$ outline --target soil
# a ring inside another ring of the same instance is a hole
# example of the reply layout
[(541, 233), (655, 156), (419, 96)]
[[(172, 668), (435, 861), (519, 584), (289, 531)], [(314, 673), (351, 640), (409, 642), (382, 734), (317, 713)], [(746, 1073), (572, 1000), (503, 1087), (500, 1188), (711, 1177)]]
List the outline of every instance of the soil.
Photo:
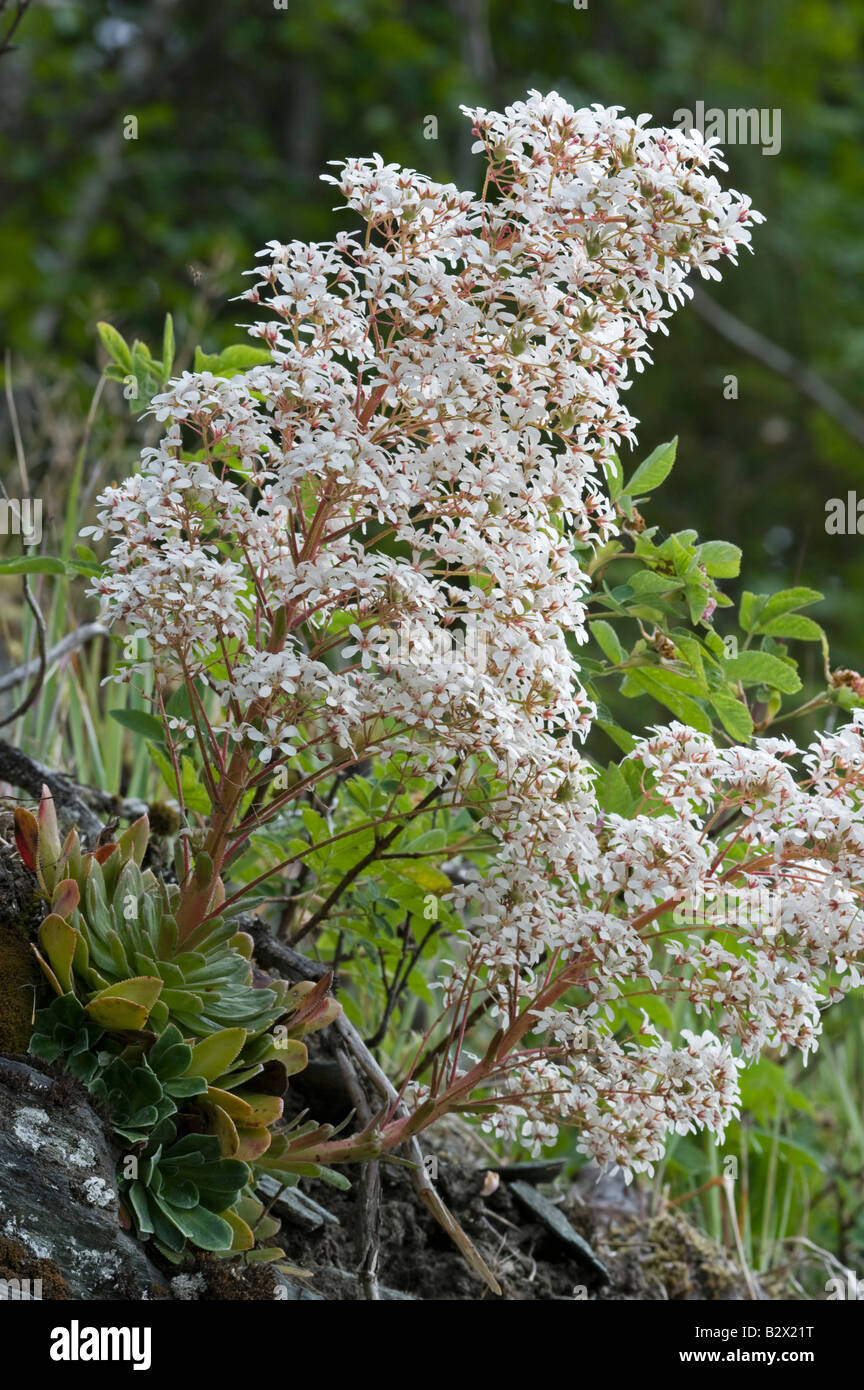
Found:
[[(667, 1210), (651, 1218), (642, 1211), (643, 1197), (611, 1179), (599, 1184), (595, 1175), (582, 1174), (576, 1183), (539, 1184), (537, 1191), (548, 1197), (589, 1245), (610, 1276), (609, 1283), (577, 1253), (552, 1234), (515, 1199), (509, 1182), (490, 1170), (481, 1149), (479, 1162), (465, 1154), (473, 1145), (469, 1130), (454, 1147), (452, 1130), (436, 1143), (452, 1155), (438, 1154), (437, 1190), (494, 1273), (505, 1299), (517, 1301), (744, 1300), (754, 1296), (732, 1258), (676, 1212)], [(382, 1297), (441, 1301), (497, 1299), (495, 1294), (474, 1274), (446, 1234), (419, 1201), (407, 1169), (383, 1164), (378, 1279)], [(302, 1189), (340, 1221), (315, 1231), (302, 1230), (284, 1218), (280, 1239), (290, 1263), (309, 1272), (305, 1287), (327, 1300), (356, 1301), (368, 1296), (357, 1274), (363, 1243), (356, 1181), (348, 1193), (317, 1183), (302, 1183)]]
[(51, 1260), (36, 1258), (19, 1242), (0, 1234), (0, 1281), (22, 1280), (41, 1280), (41, 1298), (48, 1300), (68, 1300), (70, 1296), (68, 1286), (59, 1269)]
[(35, 877), (23, 864), (14, 846), (12, 819), (7, 813), (0, 814), (0, 980), (4, 981), (0, 996), (0, 1053), (25, 1051), (32, 1029), (35, 993), (41, 989), (42, 977), (30, 947), (31, 934), (42, 916), (42, 909), (35, 892)]

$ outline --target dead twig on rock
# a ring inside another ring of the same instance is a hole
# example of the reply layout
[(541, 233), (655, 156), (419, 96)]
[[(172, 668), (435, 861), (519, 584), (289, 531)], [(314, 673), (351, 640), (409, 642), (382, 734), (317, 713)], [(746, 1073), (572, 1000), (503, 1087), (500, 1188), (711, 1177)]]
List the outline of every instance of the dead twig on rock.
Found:
[(35, 800), (40, 800), (43, 786), (47, 786), (55, 801), (60, 819), (66, 825), (76, 825), (86, 841), (95, 844), (103, 829), (103, 816), (113, 815), (128, 819), (136, 819), (147, 812), (146, 803), (133, 799), (122, 799), (102, 790), (83, 786), (64, 774), (47, 767), (0, 738), (0, 779), (24, 791)]
[[(91, 639), (109, 635), (109, 631), (101, 622), (85, 623), (49, 649), (46, 654), (46, 664), (50, 665), (67, 654), (78, 649)], [(0, 694), (37, 674), (40, 669), (40, 659), (34, 659), (0, 676)]]
[[(451, 1238), (472, 1270), (498, 1295), (502, 1292), (494, 1274), (435, 1190), (428, 1173), (420, 1146), (416, 1138), (412, 1138), (406, 1143), (414, 1187), (422, 1203)], [(329, 971), (319, 963), (304, 958), (301, 954), (277, 941), (260, 923), (252, 931), (257, 960), (266, 969), (286, 970), (306, 979), (319, 979)], [(392, 1106), (398, 1099), (398, 1093), (355, 1028), (342, 1013), (332, 1025), (344, 1047), (384, 1100)], [(408, 1112), (400, 1101), (394, 1112), (394, 1117), (403, 1116)]]
[[(361, 1164), (358, 1200), (359, 1206), (359, 1259), (358, 1276), (366, 1297), (369, 1301), (381, 1301), (379, 1282), (381, 1199), (380, 1166), (374, 1160)], [(372, 1122), (373, 1114), (365, 1090), (351, 1062), (350, 1056), (343, 1045), (336, 1049), (339, 1065), (362, 1126), (366, 1127)]]

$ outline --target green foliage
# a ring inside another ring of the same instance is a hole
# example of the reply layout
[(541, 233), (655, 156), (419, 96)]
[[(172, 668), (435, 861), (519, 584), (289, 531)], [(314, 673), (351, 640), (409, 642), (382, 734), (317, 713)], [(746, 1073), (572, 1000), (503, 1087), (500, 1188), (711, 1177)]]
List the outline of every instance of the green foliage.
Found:
[(136, 1179), (120, 1182), (142, 1237), (154, 1236), (165, 1252), (175, 1254), (183, 1250), (187, 1238), (202, 1249), (227, 1252), (233, 1247), (234, 1229), (228, 1218), (214, 1214), (230, 1209), (250, 1180), (249, 1168), (242, 1161), (222, 1159), (220, 1141), (216, 1136), (192, 1134), (176, 1142), (178, 1104), (205, 1093), (208, 1085), (202, 1076), (188, 1076), (194, 1052), (172, 1024), (148, 1047), (146, 1041), (111, 1054), (111, 1040), (87, 1015), (79, 1000), (71, 993), (60, 996), (38, 1014), (29, 1050), (46, 1061), (62, 1060), (66, 1068), (86, 1084), (92, 1095), (107, 1107), (115, 1135), (140, 1149), (135, 1156)]
[[(82, 854), (76, 831), (72, 831), (61, 851), (50, 801), (43, 800), (44, 823), (35, 836), (36, 858), (50, 858), (50, 869), (40, 882), (54, 909), (39, 928), (40, 962), (55, 991), (67, 992), (74, 978), (83, 990), (88, 1012), (103, 1025), (139, 1029), (147, 1024), (161, 1032), (170, 1022), (201, 1038), (225, 1027), (241, 1028), (250, 1040), (264, 1032), (284, 1013), (286, 986), (276, 983), (264, 989), (252, 985), (251, 942), (228, 917), (215, 916), (193, 936), (181, 941), (176, 918), (179, 888), (166, 885), (149, 870), (140, 870), (150, 832), (145, 818), (122, 833), (117, 843), (90, 854)], [(18, 819), (33, 833), (22, 812)], [(40, 849), (50, 840), (50, 853)]]
[(629, 727), (620, 696), (628, 700), (647, 695), (676, 719), (716, 738), (745, 743), (780, 718), (794, 718), (796, 711), (781, 715), (784, 697), (802, 690), (799, 660), (788, 652), (789, 642), (819, 642), (826, 680), (820, 693), (800, 707), (804, 715), (835, 702), (850, 708), (863, 702), (852, 686), (839, 686), (830, 676), (828, 641), (822, 628), (799, 610), (823, 599), (819, 591), (799, 586), (768, 595), (743, 591), (736, 619), (744, 638), (731, 634), (725, 638), (715, 629), (714, 612), (735, 606), (717, 582), (739, 576), (741, 549), (723, 540), (701, 542), (693, 529), (668, 535), (650, 526), (634, 510), (633, 494), (654, 491), (669, 475), (676, 455), (674, 442), (657, 447), (636, 470), (625, 490), (619, 473), (610, 483), (621, 526), (621, 536), (606, 543), (587, 564), (593, 587), (587, 598), (591, 638), (586, 659), (579, 653), (588, 692), (598, 702), (598, 726), (625, 754), (632, 746), (632, 734), (645, 723), (640, 716)]
[(65, 574), (67, 570), (66, 563), (55, 557), (36, 555), (0, 561), (0, 575), (39, 574)]
[(200, 348), (196, 348), (194, 359), (194, 371), (208, 371), (216, 376), (229, 378), (240, 373), (248, 371), (253, 366), (269, 363), (272, 359), (269, 351), (244, 343), (231, 346), (216, 354), (205, 354)]
[(66, 1070), (86, 1084), (90, 1083), (98, 1074), (99, 1064), (96, 1048), (104, 1030), (88, 1016), (79, 1000), (72, 994), (64, 994), (55, 998), (49, 1006), (37, 1013), (29, 1047), (31, 1053), (49, 1063), (62, 1061)]
[(137, 339), (130, 347), (122, 336), (109, 322), (98, 322), (97, 328), (102, 345), (111, 360), (104, 373), (107, 378), (122, 383), (124, 396), (132, 413), (139, 413), (147, 409), (153, 396), (163, 392), (172, 374), (175, 349), (173, 322), (170, 313), (165, 319), (163, 334), (163, 355), (161, 359), (154, 358), (146, 344)]
[[(214, 11), (194, 2), (177, 17), (171, 52), (154, 42), (151, 61), (168, 62), (166, 82), (143, 101), (130, 47), (109, 45), (81, 5), (30, 8), (15, 56), (3, 144), (10, 184), (20, 192), (3, 206), (0, 304), (8, 317), (30, 467), (62, 500), (48, 555), (3, 560), (0, 574), (50, 576), (49, 642), (92, 614), (71, 595), (62, 566), (98, 569), (98, 557), (72, 541), (88, 515), (84, 449), (64, 473), (64, 450), (44, 427), (57, 403), (25, 374), (67, 384), (60, 438), (85, 417), (76, 400), (92, 357), (93, 323), (107, 316), (131, 332), (101, 331), (110, 380), (89, 452), (112, 477), (128, 451), (128, 426), (110, 414), (118, 405), (138, 415), (205, 336), (210, 352), (195, 351), (196, 364), (230, 374), (237, 307), (206, 321), (269, 227), (296, 236), (322, 235), (332, 197), (315, 177), (326, 152), (370, 150), (469, 184), (456, 98), (492, 106), (526, 86), (525, 52), (531, 52), (531, 84), (586, 101), (620, 102), (669, 122), (677, 106), (693, 106), (692, 73), (717, 106), (781, 108), (784, 121), (783, 157), (769, 160), (744, 145), (726, 151), (734, 178), (769, 215), (754, 263), (723, 288), (723, 303), (854, 398), (862, 362), (858, 136), (864, 104), (857, 68), (864, 16), (850, 0), (767, 0), (754, 27), (752, 5), (736, 0), (701, 23), (681, 0), (644, 7), (622, 0), (574, 14), (570, 6), (491, 2), (479, 21), (479, 43), (463, 44), (457, 6), (327, 3), (257, 16), (234, 0)], [(836, 576), (819, 613), (846, 665), (860, 664), (861, 546), (822, 533), (823, 498), (859, 484), (861, 451), (793, 386), (713, 335), (689, 312), (644, 386), (637, 380), (631, 394), (644, 439), (661, 438), (673, 418), (682, 437), (676, 490), (653, 514), (673, 534), (625, 532), (622, 552), (598, 556), (584, 673), (602, 715), (588, 748), (602, 772), (602, 805), (629, 815), (637, 795), (609, 751), (628, 752), (648, 701), (656, 718), (683, 717), (718, 738), (744, 742), (795, 715), (785, 702), (800, 690), (803, 726), (820, 704), (859, 705), (853, 687), (825, 685), (827, 646), (820, 625), (801, 611), (822, 597), (792, 584), (804, 548), (809, 572)], [(409, 818), (393, 849), (424, 857), (376, 864), (340, 898), (319, 938), (324, 953), (345, 941), (352, 1015), (372, 1032), (397, 972), (400, 978), (432, 926), (385, 1044), (396, 1065), (410, 1050), (410, 1024), (440, 946), (460, 924), (444, 902), (429, 921), (419, 875), (452, 861), (483, 864), (483, 841), (465, 816)], [(150, 798), (160, 769), (173, 790), (173, 775), (145, 696), (124, 687), (110, 698), (129, 705), (108, 715), (100, 682), (113, 653), (103, 638), (48, 678), (41, 702), (7, 736), (45, 762), (74, 766), (81, 781)], [(324, 900), (369, 851), (368, 832), (315, 847), (387, 806), (386, 771), (348, 782), (343, 804), (321, 819), (295, 812), (253, 840), (236, 869), (238, 883), (256, 878), (278, 854), (301, 853), (302, 886)], [(767, 1190), (771, 1231), (793, 1233), (813, 1168), (775, 1138), (774, 1117), (790, 1105), (775, 1073), (748, 1101), (764, 1152), (749, 1167), (753, 1206)], [(140, 959), (114, 960), (112, 931), (124, 942), (126, 925), (111, 901), (99, 935), (80, 907), (77, 931), (102, 953), (105, 989), (136, 979), (162, 979), (156, 1019), (171, 987), (195, 998), (195, 1009), (168, 1013), (198, 1045), (237, 1026), (229, 1017), (210, 1018), (206, 963), (194, 981), (164, 978), (146, 932)], [(82, 1000), (63, 994), (40, 1016), (34, 1042), (86, 1071), (104, 1027), (84, 1011), (101, 982), (71, 973)], [(852, 1127), (840, 1088), (817, 1057), (819, 1123), (794, 1110), (794, 1133), (831, 1163)], [(625, 522), (668, 473), (670, 444), (656, 450), (616, 492)], [(182, 758), (183, 796), (190, 815), (208, 813), (209, 801), (195, 754)], [(698, 539), (686, 529), (695, 518), (707, 534), (734, 534), (748, 555), (748, 590), (736, 600), (737, 546)], [(123, 148), (119, 181), (110, 145), (128, 109), (139, 113), (141, 140)], [(71, 970), (68, 933), (51, 925), (54, 979)], [(823, 1208), (825, 1238), (831, 1240), (829, 1206), (854, 1179), (840, 1171)], [(24, 653), (35, 651), (35, 632), (27, 609), (20, 620)], [(426, 140), (422, 114), (440, 114), (440, 139)], [(740, 398), (726, 401), (721, 388), (728, 371), (740, 379)], [(246, 108), (225, 98), (245, 72)], [(485, 44), (495, 60), (484, 72), (470, 60)], [(169, 303), (176, 311), (180, 357), (175, 359)], [(403, 815), (417, 789), (396, 793)], [(225, 1025), (201, 1038), (192, 1024)], [(289, 926), (302, 930), (302, 897)], [(790, 247), (794, 247), (794, 293), (789, 292)], [(288, 101), (286, 121), (271, 118)]]
[[(253, 1252), (256, 1238), (236, 1206), (242, 1191), (248, 1208), (255, 1165), (263, 1158), (288, 1182), (303, 1174), (337, 1180), (328, 1169), (292, 1160), (287, 1139), (272, 1128), (280, 1121), (287, 1078), (307, 1065), (304, 1035), (331, 1022), (340, 1007), (326, 995), (327, 979), (318, 984), (252, 983), (251, 939), (218, 916), (197, 930), (194, 951), (181, 942), (173, 909), (177, 890), (141, 868), (150, 840), (146, 818), (134, 823), (115, 842), (84, 855), (74, 829), (62, 844), (52, 799), (46, 791), (37, 817), (20, 807), (16, 813), (16, 840), (24, 862), (35, 872), (39, 889), (51, 909), (40, 925), (38, 959), (57, 998), (37, 1015), (29, 1049), (48, 1062), (62, 1062), (105, 1106), (117, 1136), (135, 1149), (136, 1176), (123, 1184), (140, 1235), (153, 1237), (169, 1257), (181, 1251), (186, 1239), (209, 1251)], [(276, 1227), (267, 1221), (258, 1236), (272, 1237)]]
[(193, 1049), (185, 1043), (179, 1029), (169, 1024), (148, 1051), (131, 1060), (126, 1060), (130, 1049), (107, 1064), (94, 1078), (90, 1090), (110, 1108), (114, 1131), (130, 1143), (146, 1142), (150, 1133), (177, 1110), (177, 1102), (206, 1093), (207, 1083), (203, 1076), (187, 1075), (192, 1062)]
[(153, 1237), (166, 1254), (180, 1254), (188, 1240), (201, 1249), (216, 1252), (230, 1252), (235, 1238), (235, 1226), (224, 1216), (239, 1199), (249, 1180), (249, 1169), (243, 1161), (221, 1157), (219, 1140), (214, 1136), (189, 1134), (177, 1140), (175, 1125), (167, 1119), (153, 1132), (147, 1145), (138, 1157), (139, 1175), (122, 1186), (122, 1190), (134, 1215), (137, 1231), (142, 1238)]

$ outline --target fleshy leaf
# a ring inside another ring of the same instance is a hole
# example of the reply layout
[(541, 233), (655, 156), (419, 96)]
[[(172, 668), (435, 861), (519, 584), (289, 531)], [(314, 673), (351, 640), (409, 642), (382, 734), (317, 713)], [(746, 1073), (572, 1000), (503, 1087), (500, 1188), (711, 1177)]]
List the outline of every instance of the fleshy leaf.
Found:
[(223, 1029), (213, 1033), (194, 1046), (187, 1074), (202, 1076), (209, 1082), (221, 1076), (238, 1056), (246, 1041), (247, 1033), (244, 1028), (236, 1027)]
[(53, 913), (44, 919), (39, 930), (39, 941), (49, 960), (53, 971), (62, 986), (62, 992), (69, 993), (73, 991), (72, 976), (72, 966), (79, 937), (74, 928), (60, 915)]

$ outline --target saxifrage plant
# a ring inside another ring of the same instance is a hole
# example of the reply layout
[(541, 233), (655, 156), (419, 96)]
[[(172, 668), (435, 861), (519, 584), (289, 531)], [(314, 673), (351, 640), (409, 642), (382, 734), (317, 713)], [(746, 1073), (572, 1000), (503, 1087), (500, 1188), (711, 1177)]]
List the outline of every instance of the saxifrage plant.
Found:
[(50, 909), (39, 927), (37, 958), (56, 996), (52, 1004), (38, 1013), (30, 1050), (48, 1062), (61, 1061), (107, 1109), (115, 1134), (129, 1146), (120, 1187), (142, 1236), (154, 1236), (166, 1254), (179, 1254), (188, 1238), (204, 1250), (251, 1251), (256, 1235), (239, 1213), (238, 1201), (254, 1201), (255, 1165), (264, 1155), (286, 1183), (296, 1182), (302, 1171), (331, 1177), (321, 1168), (279, 1162), (286, 1140), (270, 1129), (281, 1118), (287, 1077), (307, 1064), (303, 1035), (330, 1022), (340, 1009), (321, 986), (252, 983), (251, 938), (217, 921), (195, 950), (178, 950), (177, 926), (170, 910), (177, 892), (140, 867), (149, 844), (146, 817), (134, 824), (116, 841), (84, 854), (74, 828), (62, 844), (53, 799), (46, 788), (37, 817), (19, 807), (15, 816), (18, 847)]
[[(432, 880), (465, 927), (452, 935), (439, 1005), (402, 1076), (398, 1099), (359, 1134), (337, 1138), (319, 1131), (283, 1140), (281, 1159), (330, 1164), (387, 1153), (449, 1111), (481, 1115), (486, 1126), (539, 1148), (572, 1122), (584, 1153), (632, 1172), (652, 1171), (670, 1132), (706, 1127), (719, 1134), (738, 1108), (738, 1069), (764, 1048), (815, 1047), (824, 1003), (861, 983), (864, 731), (861, 715), (802, 754), (787, 738), (750, 738), (777, 714), (775, 697), (801, 686), (783, 638), (802, 638), (807, 591), (784, 602), (753, 595), (742, 621), (760, 649), (730, 652), (713, 626), (721, 579), (737, 573), (736, 548), (683, 533), (660, 541), (642, 526), (634, 502), (669, 471), (668, 449), (624, 483), (617, 450), (635, 434), (621, 394), (648, 359), (648, 337), (687, 296), (690, 271), (716, 278), (761, 220), (744, 197), (723, 190), (711, 170), (721, 162), (713, 143), (535, 93), (501, 113), (470, 112), (485, 169), (479, 198), (374, 159), (347, 161), (331, 179), (363, 225), (324, 245), (270, 243), (245, 301), (270, 312), (250, 330), (263, 346), (181, 375), (152, 404), (168, 431), (131, 478), (103, 493), (96, 536), (113, 543), (106, 565), (83, 553), (110, 621), (125, 623), (143, 650), (117, 677), (154, 676), (153, 719), (144, 727), (174, 783), (186, 829), (169, 906), (175, 951), (199, 950), (247, 893), (284, 873), (302, 875), (293, 941), (319, 934), (358, 906), (363, 883), (390, 859), (459, 850), (468, 872)], [(650, 693), (679, 716), (671, 726), (625, 742), (626, 758), (601, 774), (582, 744), (597, 723), (621, 740), (576, 660), (591, 627), (628, 694)], [(681, 931), (675, 907), (731, 888), (774, 898), (780, 911)], [(671, 1037), (657, 1002), (686, 998), (713, 1028)], [(639, 583), (603, 586), (602, 569), (623, 560), (619, 535), (631, 533)], [(230, 892), (224, 878), (282, 837), (288, 851)], [(619, 616), (643, 625), (629, 658), (613, 626)], [(432, 815), (435, 842), (415, 851), (408, 830)], [(186, 986), (152, 971), (163, 1007)], [(663, 630), (677, 604), (701, 635)], [(333, 887), (317, 891), (334, 845), (342, 858)], [(621, 1034), (623, 1001), (636, 1024)]]

